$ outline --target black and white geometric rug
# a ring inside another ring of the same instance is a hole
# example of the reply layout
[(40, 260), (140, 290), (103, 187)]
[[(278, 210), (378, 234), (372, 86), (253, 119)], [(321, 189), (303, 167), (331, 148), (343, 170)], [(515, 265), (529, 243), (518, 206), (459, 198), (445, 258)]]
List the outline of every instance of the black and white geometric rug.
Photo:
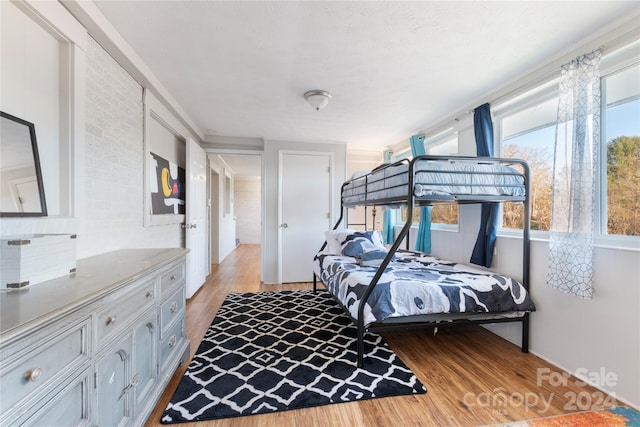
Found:
[(377, 334), (367, 333), (365, 337), (365, 356), (363, 369), (356, 368), (356, 329), (350, 318), (327, 291), (300, 290), (290, 291), (232, 294), (228, 295), (208, 330), (161, 419), (164, 424), (207, 420), (273, 412), (380, 397), (426, 393), (425, 387)]

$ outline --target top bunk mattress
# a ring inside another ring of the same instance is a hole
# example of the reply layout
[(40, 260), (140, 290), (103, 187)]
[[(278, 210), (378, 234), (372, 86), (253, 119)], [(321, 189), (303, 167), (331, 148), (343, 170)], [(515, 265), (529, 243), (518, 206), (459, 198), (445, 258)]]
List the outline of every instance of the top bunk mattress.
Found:
[[(454, 160), (449, 158), (441, 160), (416, 159), (414, 167), (414, 176), (413, 195), (419, 200), (479, 200), (495, 198), (506, 200), (523, 201), (526, 194), (523, 174), (513, 167), (498, 163), (479, 160)], [(343, 202), (346, 206), (379, 201), (399, 202), (406, 199), (411, 194), (408, 190), (410, 164), (402, 163), (397, 165), (381, 168), (366, 175), (350, 180), (343, 188)]]

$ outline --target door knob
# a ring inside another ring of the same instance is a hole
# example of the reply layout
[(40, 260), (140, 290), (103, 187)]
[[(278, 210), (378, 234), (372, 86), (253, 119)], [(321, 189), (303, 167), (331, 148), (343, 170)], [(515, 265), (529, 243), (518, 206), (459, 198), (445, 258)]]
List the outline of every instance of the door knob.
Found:
[(280, 227), (284, 228), (288, 228), (288, 224), (286, 223), (284, 223), (280, 225), (282, 226)]

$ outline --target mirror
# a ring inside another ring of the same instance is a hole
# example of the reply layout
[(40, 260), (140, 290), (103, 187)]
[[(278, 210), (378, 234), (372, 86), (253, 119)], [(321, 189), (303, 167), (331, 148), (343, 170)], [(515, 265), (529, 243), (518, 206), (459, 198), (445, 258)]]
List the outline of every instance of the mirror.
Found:
[(33, 216), (47, 216), (43, 182), (38, 153), (34, 124), (0, 111), (0, 216), (4, 217)]

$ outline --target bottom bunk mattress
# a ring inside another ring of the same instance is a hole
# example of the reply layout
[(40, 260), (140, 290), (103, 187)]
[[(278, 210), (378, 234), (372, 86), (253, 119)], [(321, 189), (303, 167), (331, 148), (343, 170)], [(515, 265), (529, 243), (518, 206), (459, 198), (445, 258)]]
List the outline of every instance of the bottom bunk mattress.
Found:
[[(421, 315), (447, 313), (522, 313), (535, 311), (535, 307), (523, 285), (517, 280), (488, 271), (466, 265), (449, 262), (421, 253), (398, 251), (395, 255), (395, 259), (389, 264), (369, 297), (364, 310), (364, 325), (389, 319)], [(377, 270), (377, 267), (358, 265), (356, 258), (320, 253), (314, 259), (314, 273), (325, 285), (328, 291), (338, 299), (355, 320), (358, 316), (358, 308), (360, 301)]]

